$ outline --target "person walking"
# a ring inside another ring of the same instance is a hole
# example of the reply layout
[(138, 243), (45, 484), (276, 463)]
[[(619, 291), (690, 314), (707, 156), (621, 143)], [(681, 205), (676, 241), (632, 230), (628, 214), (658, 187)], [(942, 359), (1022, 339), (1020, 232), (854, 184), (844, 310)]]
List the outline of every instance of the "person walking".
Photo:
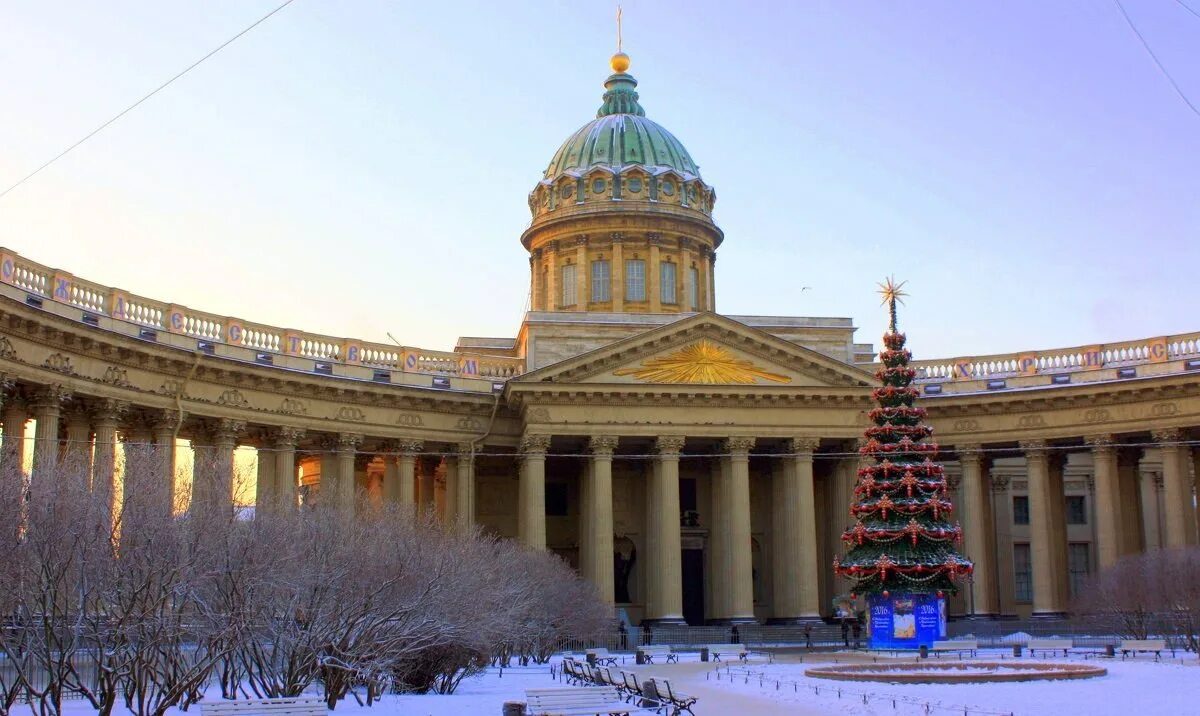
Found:
[(812, 640), (813, 625), (810, 623), (805, 623), (803, 630), (806, 646), (807, 649), (811, 651), (813, 647)]
[(849, 639), (850, 625), (844, 613), (841, 618), (841, 632), (844, 644), (845, 647), (849, 647)]
[(860, 620), (856, 617), (852, 624), (852, 629), (854, 641), (854, 648), (857, 649), (861, 648), (862, 625)]

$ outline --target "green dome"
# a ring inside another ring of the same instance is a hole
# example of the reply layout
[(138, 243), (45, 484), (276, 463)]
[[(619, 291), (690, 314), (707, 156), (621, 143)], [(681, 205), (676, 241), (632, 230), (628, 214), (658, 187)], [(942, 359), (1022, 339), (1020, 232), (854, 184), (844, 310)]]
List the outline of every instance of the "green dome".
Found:
[(594, 120), (583, 126), (564, 142), (555, 154), (544, 175), (544, 179), (552, 179), (570, 171), (580, 172), (597, 165), (618, 168), (628, 165), (642, 165), (650, 169), (672, 169), (688, 178), (700, 176), (698, 167), (680, 141), (664, 128), (644, 116), (644, 111), (638, 103), (637, 82), (630, 74), (618, 73), (610, 76), (605, 83), (604, 103)]

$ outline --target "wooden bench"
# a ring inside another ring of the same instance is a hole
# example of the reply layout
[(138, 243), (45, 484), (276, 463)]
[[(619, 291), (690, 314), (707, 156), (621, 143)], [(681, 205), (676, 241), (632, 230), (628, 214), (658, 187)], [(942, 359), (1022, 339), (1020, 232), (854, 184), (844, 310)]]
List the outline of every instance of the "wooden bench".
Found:
[(1051, 654), (1061, 650), (1065, 658), (1074, 646), (1072, 639), (1031, 639), (1026, 643), (1031, 655), (1035, 656), (1038, 651)]
[(748, 657), (749, 652), (744, 644), (711, 644), (706, 647), (712, 660), (717, 662), (722, 661), (721, 656), (737, 656), (740, 661), (746, 661)]
[(606, 648), (586, 649), (586, 655), (592, 658), (597, 664), (602, 664), (610, 666), (616, 666), (617, 656), (610, 653)]
[(655, 658), (663, 658), (666, 663), (678, 662), (678, 654), (675, 654), (670, 646), (656, 646), (642, 646), (638, 648), (638, 652), (642, 655), (646, 663), (653, 664)]
[(960, 640), (956, 640), (934, 641), (930, 651), (936, 654), (952, 652), (969, 652), (972, 657), (976, 655), (978, 648), (978, 642), (974, 639), (964, 639)]
[(317, 697), (288, 697), (284, 698), (240, 700), (229, 700), (205, 701), (200, 704), (203, 716), (242, 716), (250, 714), (260, 714), (266, 716), (326, 716), (327, 712), (325, 701)]
[(696, 697), (683, 694), (673, 689), (668, 679), (651, 678), (650, 682), (653, 686), (655, 693), (648, 696), (669, 706), (671, 716), (677, 716), (684, 712), (694, 715), (691, 707), (698, 701)]
[[(1161, 652), (1168, 648), (1165, 640), (1161, 639), (1146, 639), (1142, 640), (1122, 640), (1119, 648), (1124, 659), (1130, 652), (1135, 655), (1139, 652), (1153, 652), (1157, 661), (1161, 656)], [(1175, 649), (1171, 649), (1173, 657)]]
[(654, 713), (654, 710), (644, 708), (622, 701), (615, 687), (585, 687), (579, 688), (570, 687), (566, 688), (530, 689), (525, 691), (529, 715), (534, 716), (603, 716), (645, 714)]

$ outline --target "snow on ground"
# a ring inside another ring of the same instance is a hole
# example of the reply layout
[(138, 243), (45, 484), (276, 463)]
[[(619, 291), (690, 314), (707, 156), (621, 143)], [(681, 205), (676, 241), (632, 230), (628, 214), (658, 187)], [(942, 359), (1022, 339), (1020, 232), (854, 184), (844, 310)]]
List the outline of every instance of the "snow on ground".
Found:
[[(694, 716), (773, 716), (781, 713), (790, 716), (900, 716), (936, 714), (969, 714), (1058, 715), (1116, 716), (1200, 713), (1200, 665), (1193, 655), (1166, 663), (1154, 663), (1151, 656), (1128, 661), (1095, 659), (1083, 662), (1108, 668), (1108, 676), (1085, 680), (987, 684), (925, 685), (843, 682), (804, 677), (805, 669), (821, 663), (862, 661), (862, 653), (848, 655), (835, 653), (806, 655), (806, 663), (798, 663), (798, 656), (782, 655), (774, 665), (758, 658), (745, 665), (731, 664), (737, 678), (714, 679), (713, 663), (700, 663), (692, 654), (678, 664), (635, 667), (630, 656), (620, 668), (636, 672), (643, 679), (653, 676), (668, 678), (676, 690), (699, 697)], [(366, 716), (499, 716), (505, 701), (524, 701), (524, 689), (566, 686), (552, 679), (548, 665), (488, 671), (485, 675), (464, 681), (454, 695), (389, 695), (369, 710), (350, 699), (339, 704), (334, 714)], [(93, 712), (84, 701), (68, 701), (64, 716), (86, 716)], [(996, 660), (1005, 653), (1012, 664), (1011, 651), (986, 650), (979, 652), (979, 661)], [(756, 678), (742, 676), (740, 670), (763, 674), (762, 686)], [(34, 716), (27, 708), (13, 708), (13, 716)], [(185, 714), (172, 709), (167, 716), (196, 716), (195, 707)], [(1038, 659), (1039, 664), (1063, 659)], [(868, 693), (868, 704), (861, 701), (863, 692)], [(1065, 661), (1083, 661), (1076, 656)], [(891, 697), (898, 697), (895, 708)]]
[[(709, 703), (717, 709), (696, 708), (697, 716), (725, 713), (722, 702), (735, 705), (737, 695), (775, 703), (777, 713), (892, 715), (926, 714), (924, 703), (931, 706), (929, 713), (986, 713), (1031, 716), (1081, 713), (1090, 716), (1129, 716), (1133, 714), (1177, 714), (1200, 713), (1200, 668), (1193, 657), (1174, 663), (1154, 663), (1151, 657), (1137, 660), (1090, 660), (1085, 663), (1107, 667), (1108, 676), (1082, 680), (1011, 683), (942, 685), (938, 684), (907, 685), (884, 683), (842, 682), (804, 677), (804, 670), (819, 661), (804, 663), (749, 664), (744, 670), (763, 674), (762, 686), (754, 677), (735, 676), (715, 683), (710, 672), (679, 673), (673, 680), (678, 689), (709, 692), (716, 686), (725, 692)], [(978, 659), (999, 659), (1000, 652), (981, 651)], [(868, 693), (868, 702), (863, 704), (862, 693)], [(892, 697), (898, 697), (894, 707)]]

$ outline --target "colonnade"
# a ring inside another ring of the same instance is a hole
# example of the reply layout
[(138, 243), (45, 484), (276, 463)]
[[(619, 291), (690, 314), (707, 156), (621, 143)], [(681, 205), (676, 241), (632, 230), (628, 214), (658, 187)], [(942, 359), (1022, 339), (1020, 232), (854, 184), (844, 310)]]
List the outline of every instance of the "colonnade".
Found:
[[(787, 440), (779, 468), (772, 474), (774, 528), (771, 532), (774, 580), (773, 620), (783, 622), (819, 619), (817, 514), (812, 458), (820, 443), (815, 437)], [(755, 437), (733, 436), (720, 441), (712, 474), (712, 512), (709, 521), (709, 582), (711, 622), (732, 623), (756, 621), (754, 605), (750, 474), (749, 463)], [(681, 435), (660, 435), (652, 440), (652, 458), (645, 472), (645, 621), (652, 624), (679, 624), (684, 622), (681, 553), (680, 455), (687, 439)], [(614, 532), (612, 463), (621, 437), (595, 434), (586, 440), (586, 463), (580, 474), (579, 559), (580, 572), (596, 584), (607, 601), (613, 602)], [(518, 493), (519, 537), (528, 547), (546, 549), (546, 454), (552, 439), (548, 434), (526, 434), (519, 449), (521, 463)]]

